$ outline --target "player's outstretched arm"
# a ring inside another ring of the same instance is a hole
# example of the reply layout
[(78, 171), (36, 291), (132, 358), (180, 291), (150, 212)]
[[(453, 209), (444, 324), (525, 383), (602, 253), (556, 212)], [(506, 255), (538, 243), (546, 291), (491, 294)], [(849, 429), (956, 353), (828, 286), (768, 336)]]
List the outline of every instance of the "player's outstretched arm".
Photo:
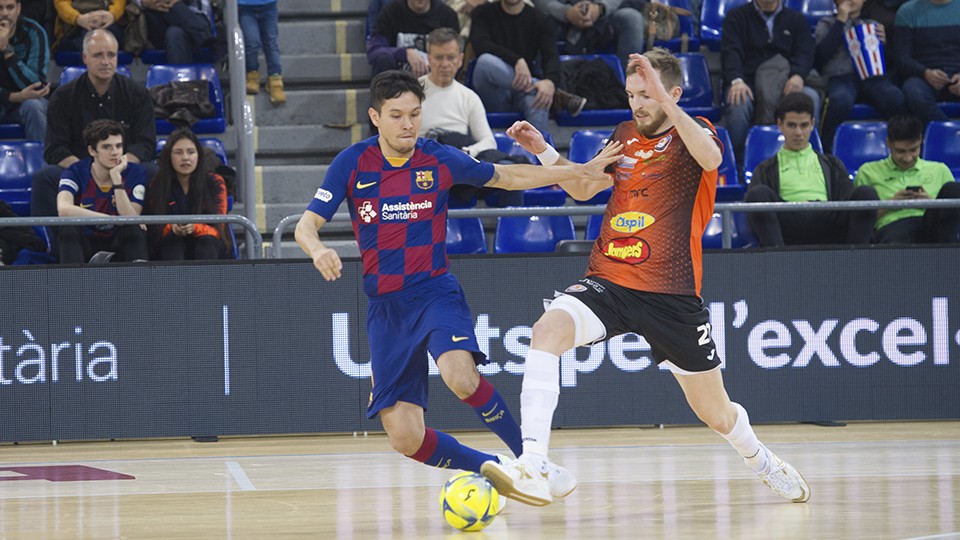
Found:
[(313, 264), (327, 281), (337, 280), (341, 275), (342, 262), (336, 251), (325, 246), (319, 238), (319, 229), (326, 223), (326, 219), (307, 209), (298, 223), (295, 230), (295, 239), (303, 251), (313, 260)]
[(549, 167), (522, 164), (508, 165), (495, 164), (493, 178), (484, 186), (510, 190), (522, 190), (567, 182), (588, 182), (603, 183), (602, 190), (609, 185), (610, 180), (604, 170), (608, 165), (619, 160), (622, 149), (622, 144), (615, 142), (605, 148), (590, 161), (584, 164), (573, 164), (561, 166)]

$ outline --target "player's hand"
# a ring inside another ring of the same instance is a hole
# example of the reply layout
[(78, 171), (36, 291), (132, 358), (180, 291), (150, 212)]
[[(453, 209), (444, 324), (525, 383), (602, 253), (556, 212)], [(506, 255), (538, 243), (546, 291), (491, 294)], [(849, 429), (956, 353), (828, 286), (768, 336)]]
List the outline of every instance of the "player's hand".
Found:
[(538, 154), (546, 150), (547, 144), (541, 132), (526, 120), (516, 122), (506, 130), (506, 134), (516, 141), (526, 150), (534, 154)]
[(742, 81), (731, 85), (728, 91), (726, 102), (732, 105), (738, 105), (749, 101), (753, 101), (753, 95), (749, 86)]
[(327, 281), (332, 281), (341, 277), (342, 266), (342, 262), (336, 251), (330, 248), (322, 248), (313, 255), (313, 263), (315, 267)]
[(541, 79), (534, 84), (534, 88), (537, 90), (532, 104), (534, 108), (549, 109), (553, 101), (555, 90), (553, 82), (548, 79)]
[(659, 104), (666, 104), (674, 101), (663, 85), (658, 72), (653, 67), (648, 58), (639, 53), (632, 53), (629, 55), (628, 72), (632, 66), (637, 66), (637, 73), (645, 82), (645, 89), (647, 96)]
[(514, 66), (515, 76), (512, 85), (512, 89), (523, 92), (527, 92), (531, 90), (533, 86), (532, 74), (524, 58), (520, 58)]
[(584, 172), (587, 179), (592, 180), (596, 180), (609, 181), (609, 176), (604, 172), (607, 166), (618, 161), (621, 157), (623, 146), (619, 141), (614, 141), (605, 147), (592, 159), (588, 162), (580, 166)]

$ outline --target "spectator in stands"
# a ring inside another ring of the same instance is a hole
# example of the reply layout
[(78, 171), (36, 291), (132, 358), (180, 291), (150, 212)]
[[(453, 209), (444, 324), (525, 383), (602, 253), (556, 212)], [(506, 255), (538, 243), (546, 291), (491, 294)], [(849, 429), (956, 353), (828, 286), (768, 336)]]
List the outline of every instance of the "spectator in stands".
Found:
[(560, 39), (564, 41), (564, 50), (566, 54), (592, 54), (609, 45), (615, 44), (617, 54), (623, 66), (627, 65), (629, 54), (642, 51), (644, 47), (644, 18), (640, 11), (634, 8), (632, 3), (619, 0), (535, 0), (536, 8), (551, 17), (560, 28)]
[[(138, 164), (129, 162), (124, 152), (124, 128), (119, 122), (101, 119), (92, 121), (84, 130), (83, 137), (90, 157), (76, 162), (61, 174), (57, 199), (58, 216), (65, 217), (137, 216), (141, 214), (146, 192), (147, 181), (145, 172)], [(146, 236), (141, 225), (128, 225), (64, 226), (59, 234), (61, 263), (108, 262), (118, 253), (123, 262), (147, 260)]]
[[(477, 94), (457, 81), (455, 77), (463, 62), (462, 39), (454, 29), (442, 28), (429, 33), (427, 39), (428, 57), (430, 72), (419, 78), (425, 93), (422, 109), (421, 127), (425, 136), (459, 148), (476, 158), (493, 163), (527, 162), (522, 157), (518, 161), (497, 149), (497, 144), (486, 118), (485, 109)], [(479, 188), (479, 193), (496, 189), (501, 206), (523, 206), (523, 192), (502, 190), (494, 188)], [(478, 192), (478, 188), (463, 184), (455, 184), (449, 193), (452, 200), (465, 201), (472, 199)]]
[[(224, 179), (215, 173), (207, 172), (202, 165), (203, 153), (199, 139), (188, 129), (179, 129), (170, 135), (158, 159), (159, 171), (149, 186), (147, 200), (147, 213), (154, 215), (227, 214), (227, 193)], [(163, 260), (217, 260), (226, 252), (228, 235), (222, 224), (168, 224), (149, 227), (149, 242), (152, 258)]]
[(4, 60), (0, 72), (0, 121), (23, 125), (27, 140), (43, 141), (46, 128), (48, 103), (46, 97), (50, 91), (50, 85), (45, 81), (50, 53), (46, 32), (37, 22), (21, 17), (21, 0), (0, 0), (0, 47)]
[[(772, 157), (760, 163), (756, 168), (745, 198), (745, 202), (790, 202), (868, 200), (878, 200), (877, 192), (870, 186), (853, 187), (845, 165), (835, 156), (815, 153), (809, 141), (813, 128), (813, 103), (809, 96), (802, 93), (792, 93), (784, 97), (776, 111), (777, 125), (784, 137), (783, 147)], [(868, 244), (877, 218), (875, 211), (860, 211), (856, 212), (825, 210), (796, 212), (757, 212), (748, 214), (751, 227), (763, 247), (805, 244)]]
[(253, 95), (259, 92), (260, 81), (258, 56), (261, 46), (263, 49), (268, 72), (267, 87), (272, 105), (279, 105), (286, 102), (286, 96), (282, 79), (282, 67), (278, 41), (278, 9), (277, 0), (237, 0), (239, 13), (239, 21), (243, 32), (245, 47), (246, 87), (247, 94)]
[(886, 75), (872, 76), (864, 71), (864, 79), (856, 68), (844, 37), (846, 32), (857, 25), (875, 23), (879, 43), (886, 44), (887, 40), (884, 25), (860, 17), (863, 0), (836, 0), (837, 12), (835, 16), (825, 17), (818, 22), (815, 32), (816, 48), (816, 64), (821, 75), (827, 78), (827, 104), (820, 132), (825, 151), (832, 152), (834, 135), (838, 125), (848, 118), (857, 99), (862, 99), (876, 108), (886, 118), (902, 112), (905, 107), (903, 92)]
[[(150, 179), (156, 172), (156, 166), (151, 163), (155, 155), (156, 133), (153, 103), (145, 87), (126, 77), (116, 75), (118, 44), (112, 33), (102, 29), (87, 33), (84, 41), (82, 57), (88, 71), (62, 86), (51, 94), (44, 148), (44, 160), (48, 164), (35, 173), (32, 181), (31, 202), (31, 214), (35, 216), (57, 216), (56, 203), (59, 177), (63, 169), (90, 156), (82, 132), (93, 120), (108, 119), (119, 122), (125, 129), (124, 137), (127, 161), (141, 164)], [(56, 254), (56, 228), (51, 228), (51, 240)]]
[[(903, 200), (960, 199), (960, 183), (955, 181), (948, 167), (943, 163), (919, 159), (921, 147), (923, 143), (923, 126), (921, 121), (914, 116), (900, 115), (892, 117), (888, 123), (886, 144), (891, 154), (887, 158), (863, 164), (858, 171), (855, 180), (856, 186), (868, 186), (875, 189), (881, 200)], [(954, 243), (958, 241), (958, 229), (960, 225), (960, 208), (932, 208), (928, 209), (907, 208), (894, 210), (883, 209), (879, 210), (873, 241), (877, 243)]]
[(367, 57), (373, 75), (392, 69), (402, 69), (410, 71), (414, 76), (419, 77), (429, 72), (426, 50), (426, 35), (436, 28), (452, 28), (459, 31), (459, 24), (457, 14), (441, 0), (403, 0), (386, 3), (380, 11), (375, 27), (367, 40)]
[[(31, 226), (8, 226), (0, 228), (0, 266), (12, 264), (23, 249), (38, 252), (46, 251), (46, 245)], [(0, 218), (7, 218), (20, 217), (4, 200), (0, 199)]]
[(784, 6), (782, 0), (754, 0), (728, 12), (722, 26), (721, 49), (722, 79), (725, 85), (725, 106), (720, 123), (728, 129), (738, 161), (742, 161), (743, 148), (751, 124), (774, 124), (774, 112), (782, 96), (800, 91), (810, 96), (814, 104), (814, 119), (819, 117), (819, 94), (803, 82), (813, 67), (815, 47), (808, 23), (802, 13)]
[(56, 20), (54, 50), (67, 51), (74, 51), (81, 50), (87, 33), (99, 29), (107, 30), (113, 34), (118, 43), (122, 40), (123, 31), (118, 22), (124, 14), (127, 0), (53, 0), (53, 4), (58, 16)]
[(938, 101), (960, 101), (960, 1), (948, 0), (910, 0), (897, 11), (895, 34), (898, 74), (904, 79), (903, 88), (908, 110), (926, 124), (931, 121), (944, 121), (949, 118), (937, 105)]
[(498, 112), (509, 111), (522, 112), (526, 120), (542, 132), (547, 131), (550, 110), (565, 110), (574, 115), (579, 114), (586, 103), (586, 99), (560, 90), (560, 63), (556, 46), (554, 24), (548, 16), (525, 4), (523, 0), (500, 0), (473, 9), (473, 19), (470, 39), (477, 58), (471, 83), (488, 111)]
[(208, 16), (203, 10), (202, 0), (128, 0), (142, 8), (146, 21), (147, 37), (153, 47), (165, 49), (165, 64), (188, 64), (194, 62), (194, 53), (207, 45), (212, 38), (212, 27)]

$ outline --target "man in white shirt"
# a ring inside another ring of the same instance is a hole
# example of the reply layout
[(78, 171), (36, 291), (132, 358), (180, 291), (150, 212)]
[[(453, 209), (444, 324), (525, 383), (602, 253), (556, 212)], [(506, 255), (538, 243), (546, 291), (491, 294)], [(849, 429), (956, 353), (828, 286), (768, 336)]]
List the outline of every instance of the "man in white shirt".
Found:
[[(427, 39), (428, 63), (430, 71), (419, 79), (424, 88), (426, 97), (422, 105), (422, 131), (425, 137), (433, 138), (442, 143), (458, 147), (475, 158), (495, 163), (506, 161), (528, 163), (524, 159), (510, 156), (498, 151), (496, 142), (486, 118), (486, 112), (479, 95), (454, 79), (463, 63), (462, 37), (452, 28), (439, 28), (429, 33)], [(523, 202), (523, 191), (512, 192), (497, 189), (497, 206), (520, 206)], [(451, 192), (451, 197), (459, 201), (472, 199), (476, 188), (458, 184)]]

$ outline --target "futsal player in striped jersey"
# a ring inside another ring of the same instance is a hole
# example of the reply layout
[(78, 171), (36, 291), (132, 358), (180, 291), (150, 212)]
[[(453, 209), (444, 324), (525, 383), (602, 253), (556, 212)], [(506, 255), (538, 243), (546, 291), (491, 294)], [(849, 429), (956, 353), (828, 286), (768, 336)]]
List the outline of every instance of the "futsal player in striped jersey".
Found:
[[(401, 454), (431, 466), (480, 472), (481, 464), (498, 458), (465, 446), (449, 435), (424, 426), (424, 412), (427, 406), (428, 351), (435, 359), (443, 382), (518, 456), (522, 449), (520, 429), (499, 393), (475, 367), (488, 361), (479, 348), (470, 311), (457, 279), (449, 273), (445, 242), (448, 194), (453, 183), (517, 190), (555, 184), (560, 181), (604, 181), (603, 169), (618, 159), (619, 145), (611, 146), (588, 164), (548, 168), (530, 165), (496, 165), (476, 160), (458, 149), (419, 137), (423, 87), (409, 72), (387, 71), (372, 79), (370, 118), (380, 133), (340, 151), (328, 169), (322, 183), (297, 226), (296, 240), (325, 280), (339, 279), (343, 265), (336, 251), (322, 244), (319, 232), (345, 199), (362, 257), (363, 288), (369, 299), (366, 321), (370, 346), (373, 387), (368, 417), (379, 415), (392, 447)], [(573, 478), (566, 470), (553, 470), (556, 478)]]
[[(677, 58), (660, 47), (641, 55), (630, 55), (625, 87), (634, 118), (618, 125), (611, 138), (612, 144), (623, 143), (623, 155), (606, 181), (561, 184), (574, 199), (585, 200), (613, 185), (600, 233), (590, 256), (586, 277), (559, 293), (533, 327), (530, 349), (526, 359), (521, 395), (523, 452), (520, 458), (506, 463), (491, 460), (483, 465), (482, 472), (503, 495), (531, 505), (546, 505), (557, 496), (556, 467), (547, 459), (552, 418), (559, 396), (559, 356), (573, 347), (587, 345), (629, 332), (641, 333), (651, 345), (653, 358), (672, 372), (696, 415), (735, 448), (752, 470), (778, 495), (795, 502), (806, 502), (811, 489), (796, 470), (764, 447), (751, 428), (746, 410), (729, 399), (722, 381), (721, 362), (710, 333), (709, 314), (700, 296), (702, 264), (701, 236), (712, 216), (718, 168), (722, 160), (722, 146), (709, 120), (688, 116), (677, 104), (681, 94), (681, 67)], [(529, 122), (518, 122), (507, 131), (528, 150), (538, 154), (542, 163), (567, 165)], [(618, 216), (631, 217), (637, 224), (630, 230), (610, 226)], [(566, 477), (563, 484), (571, 490), (577, 486)]]

